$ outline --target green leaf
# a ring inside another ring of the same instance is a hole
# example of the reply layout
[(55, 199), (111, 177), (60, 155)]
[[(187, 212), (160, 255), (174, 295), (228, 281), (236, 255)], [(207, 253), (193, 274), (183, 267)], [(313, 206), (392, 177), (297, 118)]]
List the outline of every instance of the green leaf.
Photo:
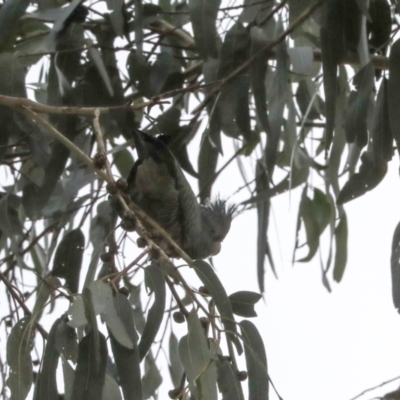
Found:
[(110, 233), (114, 228), (116, 221), (117, 217), (116, 212), (112, 207), (109, 201), (105, 201), (98, 204), (95, 217), (91, 219), (90, 230), (89, 237), (93, 247), (96, 251), (103, 248), (106, 243), (107, 238)]
[[(268, 243), (268, 238), (267, 234), (269, 222), (270, 206), (270, 198), (261, 199), (261, 197), (257, 202), (257, 217), (258, 221), (257, 238), (257, 269), (258, 285), (262, 294), (264, 291), (265, 257), (269, 246)], [(267, 172), (264, 164), (264, 160), (258, 160), (256, 166), (256, 189), (257, 197), (269, 190), (270, 186)]]
[(106, 68), (101, 54), (98, 49), (93, 46), (89, 46), (88, 49), (88, 54), (90, 58), (91, 59), (98, 70), (99, 74), (101, 77), (105, 85), (110, 96), (114, 96), (114, 91)]
[(357, 90), (350, 93), (349, 100), (346, 112), (345, 123), (345, 129), (347, 140), (350, 144), (355, 141), (360, 149), (364, 147), (368, 142), (367, 121), (368, 110), (371, 103), (371, 97), (374, 87), (374, 68), (372, 63), (368, 63), (353, 77), (353, 82)]
[(235, 335), (237, 331), (236, 324), (232, 310), (232, 307), (224, 287), (210, 265), (202, 260), (196, 260), (193, 264), (196, 273), (210, 293), (221, 316), (221, 321), (230, 338), (236, 345), (238, 353), (241, 354), (242, 351), (241, 346)]
[(316, 100), (310, 107), (310, 104), (312, 100), (312, 96), (317, 89), (315, 83), (310, 79), (303, 79), (299, 84), (296, 93), (296, 101), (299, 107), (301, 113), (304, 118), (307, 114), (307, 119), (313, 120), (321, 118), (317, 103), (324, 107), (322, 100), (318, 94)]
[(168, 52), (163, 52), (158, 54), (156, 62), (152, 65), (149, 80), (150, 85), (152, 93), (156, 95), (160, 93), (167, 92), (177, 89), (181, 88), (184, 80), (179, 62)]
[(307, 255), (298, 261), (303, 262), (309, 261), (313, 258), (317, 251), (319, 246), (319, 238), (330, 222), (332, 213), (332, 205), (327, 196), (323, 192), (318, 189), (314, 189), (314, 196), (311, 200), (307, 195), (307, 186), (304, 187), (299, 208), (299, 212), (296, 233), (296, 243), (294, 253), (300, 246), (298, 242), (298, 237), (302, 221), (304, 224), (309, 251)]
[(122, 178), (123, 177), (127, 177), (132, 166), (134, 162), (132, 154), (127, 149), (123, 149), (114, 154), (113, 152), (113, 156), (114, 162)]
[(393, 137), (391, 129), (388, 107), (388, 80), (383, 77), (378, 94), (373, 116), (372, 127), (372, 147), (374, 162), (377, 165), (390, 161), (393, 155)]
[(119, 387), (116, 381), (108, 374), (106, 374), (105, 377), (105, 381), (101, 400), (122, 400), (122, 398)]
[(142, 381), (143, 387), (143, 399), (147, 399), (153, 396), (154, 397), (163, 380), (159, 370), (155, 362), (154, 358), (150, 351), (147, 355), (145, 359), (145, 374)]
[(400, 39), (394, 42), (391, 47), (390, 55), (389, 60), (389, 71), (388, 94), (388, 105), (390, 124), (393, 135), (397, 145), (397, 150), (399, 153), (400, 145), (400, 112), (399, 114), (400, 106), (400, 92), (398, 89), (400, 86)]
[(400, 222), (396, 227), (393, 235), (391, 257), (391, 266), (392, 288), (392, 293), (393, 301), (394, 305), (399, 313), (400, 307)]
[(391, 13), (391, 8), (389, 2), (386, 0), (373, 0), (369, 2), (369, 7), (368, 11), (371, 18), (367, 22), (367, 28), (370, 36), (369, 39), (369, 45), (376, 51), (380, 51), (385, 55), (385, 46), (387, 46), (390, 39), (391, 33), (392, 20)]
[(218, 161), (219, 153), (217, 148), (211, 144), (209, 136), (207, 131), (205, 131), (201, 145), (199, 154), (198, 159), (198, 168), (199, 178), (198, 182), (199, 186), (199, 193), (202, 204), (206, 199), (211, 197), (211, 192)]
[(73, 293), (77, 293), (79, 284), (79, 276), (82, 264), (83, 254), (85, 243), (85, 238), (81, 229), (75, 229), (68, 232), (61, 241), (58, 246), (54, 257), (53, 266), (51, 273), (54, 276), (60, 277), (65, 279), (65, 286)]
[(64, 360), (70, 360), (75, 363), (76, 363), (78, 352), (78, 344), (76, 331), (68, 325), (68, 321), (67, 317), (64, 317), (58, 326), (57, 332), (57, 336), (55, 346), (56, 350), (62, 355)]
[(119, 380), (124, 396), (124, 400), (143, 400), (141, 376), (139, 354), (137, 344), (138, 339), (133, 318), (133, 309), (127, 297), (118, 292), (114, 300), (118, 316), (121, 320), (133, 344), (133, 348), (129, 349), (116, 340), (109, 328), (111, 346), (117, 369)]
[(103, 282), (99, 280), (94, 282), (90, 285), (90, 289), (94, 305), (98, 304), (101, 311), (101, 316), (106, 323), (108, 328), (112, 333), (115, 339), (122, 345), (129, 349), (133, 349), (134, 345), (123, 323), (116, 310), (114, 302), (114, 298), (111, 287)]
[(214, 358), (217, 353), (218, 349), (217, 345), (213, 342), (209, 341), (210, 350), (210, 354), (211, 360), (206, 370), (201, 375), (197, 383), (197, 391), (199, 399), (218, 400), (217, 379), (217, 370), (216, 363)]
[(208, 58), (218, 58), (217, 41), (216, 21), (218, 12), (221, 2), (221, 0), (215, 0), (211, 2), (206, 0), (189, 0), (189, 9), (197, 50), (201, 57), (205, 60)]
[(343, 204), (347, 202), (363, 195), (377, 186), (382, 180), (386, 174), (387, 170), (387, 164), (385, 163), (378, 165), (374, 164), (373, 155), (369, 152), (364, 152), (361, 157), (361, 165), (358, 173), (353, 174), (341, 190), (337, 199), (337, 204)]
[(163, 273), (159, 267), (153, 264), (145, 269), (145, 282), (147, 287), (155, 296), (154, 302), (149, 311), (140, 342), (138, 346), (139, 350), (139, 357), (142, 361), (153, 343), (156, 336), (160, 328), (163, 319), (165, 308), (165, 300), (166, 296), (165, 281)]
[(249, 400), (268, 400), (269, 396), (269, 382), (267, 360), (264, 345), (261, 337), (255, 325), (249, 321), (243, 319), (240, 324), (243, 339), (248, 376)]
[(21, 222), (18, 215), (18, 210), (17, 208), (20, 203), (20, 198), (16, 195), (0, 193), (0, 229), (7, 237), (11, 238), (22, 235), (23, 231)]
[(218, 379), (218, 384), (219, 390), (222, 394), (222, 400), (243, 400), (242, 392), (238, 378), (234, 371), (232, 365), (227, 359), (223, 359), (217, 363)]
[(13, 36), (15, 32), (18, 28), (20, 19), (24, 14), (29, 5), (30, 1), (28, 0), (7, 0), (3, 5), (0, 11), (0, 48), (7, 44), (8, 40)]
[(65, 400), (72, 400), (72, 392), (74, 380), (74, 370), (70, 364), (67, 360), (62, 359), (62, 365), (64, 381), (65, 396)]
[[(251, 87), (253, 92), (257, 117), (260, 123), (262, 130), (266, 132), (270, 132), (267, 109), (267, 96), (265, 84), (264, 84), (267, 72), (267, 53), (264, 52), (251, 64), (250, 69)], [(268, 43), (267, 38), (262, 29), (256, 26), (253, 26), (250, 31), (251, 47), (250, 51), (252, 56), (260, 52)]]
[(178, 341), (174, 333), (172, 331), (169, 340), (169, 369), (171, 377), (174, 387), (178, 387), (181, 383), (182, 375), (184, 371), (182, 364), (179, 357), (178, 348)]
[(220, 62), (217, 76), (220, 79), (228, 76), (248, 59), (249, 55), (250, 37), (245, 27), (241, 23), (237, 22), (227, 31), (220, 53)]
[(33, 322), (38, 322), (42, 314), (45, 306), (50, 296), (57, 288), (61, 286), (61, 282), (56, 278), (50, 276), (42, 281), (39, 285), (35, 304), (32, 313), (32, 318)]
[[(269, 113), (270, 133), (267, 132), (267, 142), (265, 149), (266, 167), (271, 180), (276, 163), (278, 148), (281, 135), (281, 130), (284, 120), (283, 116), (284, 110), (288, 100), (287, 98), (288, 92), (288, 56), (285, 42), (283, 41), (275, 47), (276, 56), (277, 62), (276, 69), (273, 73), (273, 78), (271, 86), (268, 90)], [(283, 24), (281, 20), (277, 21), (276, 34), (277, 36), (283, 32)]]
[(40, 370), (36, 380), (34, 397), (32, 398), (35, 400), (58, 400), (58, 394), (56, 378), (56, 372), (60, 354), (57, 350), (56, 345), (58, 332), (57, 332), (59, 324), (63, 321), (63, 316), (55, 321), (49, 333), (49, 335), (44, 352), (43, 358)]
[(99, 346), (97, 349), (96, 340), (96, 336), (93, 329), (79, 342), (79, 350), (71, 399), (98, 400), (102, 398), (102, 394), (105, 381), (107, 358), (107, 346), (105, 338), (103, 334), (99, 333)]
[(33, 343), (33, 334), (34, 330), (31, 329), (31, 317), (25, 317), (17, 322), (12, 329), (7, 341), (7, 363), (10, 369), (9, 375), (7, 381), (7, 385), (11, 392), (11, 400), (24, 400), (27, 396), (31, 387), (33, 378), (32, 361), (30, 353)]
[(224, 86), (217, 100), (215, 112), (217, 112), (222, 129), (225, 134), (230, 137), (237, 138), (241, 135), (248, 141), (251, 141), (252, 136), (251, 132), (250, 123), (249, 105), (248, 101), (249, 81), (249, 75), (243, 74), (237, 77)]
[(335, 257), (333, 275), (334, 280), (339, 283), (342, 279), (347, 262), (347, 252), (348, 234), (347, 217), (344, 211), (337, 226), (334, 233), (336, 250)]
[(179, 343), (179, 355), (187, 376), (189, 383), (197, 390), (197, 395), (192, 393), (196, 398), (203, 399), (217, 400), (216, 381), (216, 372), (214, 359), (217, 349), (212, 346), (209, 348), (203, 327), (202, 326), (195, 310), (192, 310), (188, 317), (188, 334), (182, 337)]
[(232, 306), (233, 313), (240, 316), (245, 317), (253, 317), (257, 316), (257, 315), (254, 309), (254, 305), (262, 298), (261, 294), (249, 291), (239, 291), (228, 296)]

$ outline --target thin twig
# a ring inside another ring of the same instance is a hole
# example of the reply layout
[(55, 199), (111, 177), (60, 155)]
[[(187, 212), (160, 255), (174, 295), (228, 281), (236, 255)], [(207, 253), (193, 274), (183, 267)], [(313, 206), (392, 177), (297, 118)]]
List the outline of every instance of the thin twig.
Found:
[(400, 379), (400, 376), (395, 377), (387, 381), (380, 383), (380, 384), (373, 387), (365, 390), (356, 396), (350, 399), (351, 400), (355, 400), (360, 397), (369, 392), (375, 390), (379, 388), (396, 380)]
[[(30, 316), (32, 315), (32, 313), (28, 308), (25, 303), (16, 292), (14, 288), (10, 282), (3, 273), (0, 272), (0, 280), (4, 283), (12, 297), (14, 298), (24, 311), (25, 315)], [(46, 330), (41, 326), (39, 322), (36, 322), (36, 326), (38, 330), (44, 339), (48, 339), (48, 334)]]

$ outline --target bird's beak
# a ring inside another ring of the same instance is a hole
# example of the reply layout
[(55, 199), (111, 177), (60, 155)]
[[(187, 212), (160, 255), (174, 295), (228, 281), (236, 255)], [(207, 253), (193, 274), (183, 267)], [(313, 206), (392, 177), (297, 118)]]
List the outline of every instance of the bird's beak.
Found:
[(221, 250), (221, 242), (214, 242), (211, 249), (211, 255), (214, 256), (218, 254)]

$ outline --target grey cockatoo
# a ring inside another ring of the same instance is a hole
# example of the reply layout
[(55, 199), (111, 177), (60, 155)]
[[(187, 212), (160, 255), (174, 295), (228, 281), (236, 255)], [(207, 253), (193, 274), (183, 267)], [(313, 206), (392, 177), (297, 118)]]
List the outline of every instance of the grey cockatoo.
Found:
[[(166, 145), (168, 137), (161, 135), (154, 137), (135, 129), (133, 135), (138, 155), (138, 159), (132, 168), (128, 177), (128, 192), (132, 200), (144, 211), (164, 228), (175, 242), (193, 259), (202, 259), (218, 254), (221, 248), (221, 243), (229, 231), (235, 206), (227, 206), (225, 201), (218, 199), (206, 205), (200, 205), (179, 164)], [(144, 224), (146, 228), (155, 239), (160, 237), (150, 226)], [(174, 252), (169, 249), (168, 254), (174, 256)]]

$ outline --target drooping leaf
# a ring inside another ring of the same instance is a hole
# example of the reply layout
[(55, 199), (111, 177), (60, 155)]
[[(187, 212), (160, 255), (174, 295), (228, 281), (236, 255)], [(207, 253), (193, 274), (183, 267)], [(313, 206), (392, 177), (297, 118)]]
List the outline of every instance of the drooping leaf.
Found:
[(221, 316), (221, 321), (230, 337), (237, 347), (238, 352), (240, 355), (242, 351), (240, 343), (234, 334), (237, 332), (235, 320), (233, 314), (231, 305), (225, 289), (211, 266), (203, 260), (195, 260), (194, 265), (195, 271), (198, 276), (210, 293)]
[(217, 0), (211, 2), (206, 0), (189, 0), (189, 9), (197, 50), (200, 55), (204, 60), (210, 57), (213, 58), (218, 58), (217, 41), (216, 20), (221, 1)]
[(33, 343), (33, 331), (31, 328), (31, 321), (30, 317), (25, 317), (16, 323), (12, 329), (7, 341), (7, 363), (10, 369), (9, 375), (7, 381), (7, 385), (11, 392), (11, 400), (24, 400), (27, 396), (30, 390), (32, 384), (33, 378), (32, 361), (30, 353)]
[(144, 358), (154, 341), (162, 322), (164, 314), (166, 293), (165, 284), (163, 273), (159, 267), (153, 264), (145, 269), (145, 279), (146, 285), (155, 297), (154, 302), (149, 311), (140, 341), (138, 346), (139, 350), (139, 357), (141, 361)]
[(89, 46), (88, 49), (88, 53), (90, 57), (97, 69), (110, 96), (114, 96), (114, 91), (106, 68), (102, 57), (101, 54), (97, 48), (93, 46)]
[(89, 237), (92, 244), (95, 250), (102, 249), (105, 244), (107, 237), (114, 227), (117, 218), (116, 211), (112, 207), (109, 201), (105, 201), (98, 204), (97, 208), (97, 212), (95, 216), (91, 221)]
[(70, 25), (76, 18), (81, 22), (83, 22), (88, 12), (87, 9), (82, 6), (80, 0), (73, 0), (68, 6), (61, 9), (62, 10), (55, 21), (51, 32), (48, 37), (48, 45), (50, 51), (55, 51), (59, 41), (62, 33), (65, 32)]
[(231, 303), (233, 312), (235, 314), (246, 318), (258, 316), (254, 309), (254, 305), (262, 298), (261, 294), (249, 291), (240, 291), (234, 293), (229, 296), (229, 299)]
[(245, 0), (244, 3), (245, 6), (238, 20), (243, 23), (250, 23), (255, 20), (257, 24), (263, 22), (267, 17), (270, 13), (273, 6), (272, 1), (267, 1), (266, 4), (257, 0)]
[(388, 105), (389, 115), (391, 130), (397, 145), (398, 153), (400, 148), (400, 114), (398, 111), (400, 108), (400, 91), (396, 89), (400, 86), (400, 40), (396, 40), (392, 45), (391, 48), (389, 60), (389, 70), (388, 93)]
[(246, 320), (240, 321), (240, 325), (244, 344), (246, 362), (248, 375), (249, 400), (268, 400), (269, 396), (269, 383), (267, 361), (264, 345), (260, 334), (254, 324)]
[(392, 244), (391, 261), (391, 266), (392, 288), (392, 292), (393, 302), (395, 307), (399, 312), (400, 308), (400, 222), (396, 227), (393, 236)]
[(303, 79), (299, 84), (296, 93), (296, 101), (303, 116), (311, 120), (318, 119), (321, 117), (318, 105), (323, 107), (323, 101), (318, 94), (314, 101), (311, 105), (312, 97), (316, 88), (314, 83), (309, 79)]
[(179, 127), (172, 135), (170, 143), (168, 145), (171, 151), (175, 157), (178, 161), (181, 168), (189, 174), (196, 178), (199, 177), (193, 166), (190, 160), (188, 150), (188, 145), (193, 138), (199, 127), (200, 123), (199, 122), (193, 126), (189, 125), (184, 125)]
[(97, 400), (101, 399), (105, 380), (107, 359), (107, 347), (105, 338), (103, 334), (99, 333), (99, 346), (97, 349), (95, 334), (92, 328), (89, 333), (79, 342), (79, 350), (71, 399)]
[(114, 162), (122, 178), (128, 176), (130, 169), (131, 169), (134, 162), (132, 155), (127, 149), (124, 149), (119, 151), (113, 155)]
[[(221, 122), (219, 113), (217, 108), (219, 96), (214, 96), (213, 101), (207, 106), (207, 110), (209, 115), (209, 137), (212, 144), (218, 149), (219, 153), (223, 154), (223, 151), (221, 139)], [(216, 81), (219, 68), (220, 60), (212, 59), (207, 59), (203, 64), (202, 68), (202, 72), (204, 76), (205, 83), (211, 83)]]
[[(269, 222), (270, 204), (270, 198), (260, 199), (257, 202), (257, 216), (258, 220), (257, 241), (257, 269), (258, 285), (262, 294), (264, 291), (264, 276), (265, 272), (264, 268), (265, 264), (265, 258), (268, 246), (268, 238), (267, 234)], [(256, 190), (257, 196), (269, 190), (270, 186), (266, 167), (263, 160), (258, 160), (256, 167)]]
[(18, 196), (10, 194), (0, 193), (0, 230), (9, 238), (17, 236), (22, 235), (22, 225), (20, 219), (18, 215), (18, 206), (20, 203), (20, 199)]
[(347, 240), (348, 236), (347, 217), (344, 211), (337, 226), (334, 233), (336, 250), (335, 257), (333, 273), (333, 277), (336, 282), (340, 282), (343, 276), (346, 267), (347, 261)]
[(364, 147), (368, 142), (367, 123), (368, 108), (369, 108), (371, 97), (374, 87), (374, 68), (372, 64), (368, 63), (354, 76), (353, 81), (357, 91), (351, 91), (349, 98), (349, 103), (347, 107), (345, 123), (345, 128), (347, 140), (350, 144), (355, 141), (360, 149)]
[(103, 389), (102, 396), (101, 400), (122, 400), (122, 397), (120, 391), (119, 386), (115, 380), (109, 374), (105, 374), (105, 381)]
[(391, 34), (391, 29), (392, 21), (390, 3), (386, 0), (371, 0), (369, 3), (369, 7), (368, 11), (371, 19), (367, 21), (367, 28), (370, 35), (369, 41), (369, 45), (373, 48), (374, 51), (378, 51), (385, 55), (385, 48), (388, 44)]
[(56, 372), (60, 354), (57, 350), (56, 346), (58, 325), (63, 321), (63, 316), (55, 321), (49, 333), (49, 336), (47, 341), (39, 374), (36, 380), (34, 397), (34, 400), (58, 400), (58, 394), (56, 378)]
[[(335, 134), (333, 138), (332, 147), (329, 156), (329, 160), (326, 171), (325, 176), (327, 184), (331, 186), (337, 199), (340, 190), (339, 183), (339, 171), (344, 150), (346, 143), (345, 133), (342, 124), (338, 124), (335, 130)], [(343, 120), (345, 111), (347, 94), (347, 73), (343, 65), (339, 69), (339, 92), (336, 113), (338, 120)]]
[[(264, 83), (267, 72), (267, 55), (264, 51), (251, 65), (250, 67), (251, 87), (253, 92), (256, 109), (257, 117), (263, 131), (270, 132), (267, 110), (267, 97), (266, 88)], [(252, 57), (266, 46), (268, 42), (263, 30), (255, 26), (253, 26), (250, 31), (251, 47), (250, 51)]]
[(64, 381), (64, 390), (65, 388), (64, 394), (65, 400), (72, 400), (72, 394), (74, 379), (74, 370), (71, 365), (67, 360), (62, 359), (62, 365)]
[(244, 26), (237, 21), (229, 30), (226, 34), (220, 53), (220, 60), (218, 72), (218, 78), (220, 79), (228, 76), (238, 67), (242, 65), (242, 63), (246, 61), (249, 55), (250, 38), (248, 33)]
[[(289, 60), (285, 42), (282, 42), (275, 47), (277, 63), (272, 84), (268, 92), (269, 112), (270, 134), (267, 134), (267, 143), (265, 147), (265, 153), (266, 165), (269, 179), (272, 181), (272, 176), (276, 163), (278, 148), (281, 135), (281, 130), (284, 119), (283, 116), (284, 109), (287, 102), (288, 87), (288, 64)], [(283, 25), (280, 19), (277, 24), (276, 35), (280, 34), (283, 30)]]
[(174, 387), (178, 387), (180, 384), (184, 370), (181, 362), (179, 357), (178, 348), (178, 341), (174, 333), (172, 331), (169, 340), (169, 370)]
[(32, 320), (36, 322), (39, 320), (43, 312), (45, 306), (50, 296), (57, 288), (61, 286), (61, 282), (55, 277), (50, 276), (45, 279), (40, 283), (38, 287), (38, 291), (35, 304), (32, 313)]
[(211, 144), (209, 136), (207, 130), (204, 134), (198, 158), (198, 168), (199, 178), (198, 182), (199, 186), (199, 193), (202, 204), (206, 199), (211, 197), (211, 192), (214, 181), (214, 175), (216, 171), (219, 154), (218, 149)]
[(123, 322), (119, 316), (115, 307), (113, 294), (110, 286), (100, 280), (94, 282), (90, 285), (90, 289), (95, 310), (97, 305), (100, 310), (101, 308), (101, 316), (106, 323), (108, 328), (112, 333), (114, 338), (122, 345), (129, 349), (133, 349), (134, 345), (125, 327)]
[[(325, 113), (326, 117), (325, 140), (325, 150), (329, 149), (332, 141), (335, 124), (337, 89), (337, 72), (338, 66), (341, 62), (345, 54), (346, 48), (346, 37), (345, 30), (346, 24), (345, 5), (343, 0), (340, 0), (332, 2), (328, 2), (326, 6), (326, 19), (320, 31), (322, 59), (323, 77), (325, 96), (325, 104), (326, 108)], [(342, 41), (337, 39), (342, 37)], [(353, 2), (356, 0), (350, 0)]]
[(83, 252), (85, 244), (85, 240), (83, 232), (78, 228), (67, 233), (61, 241), (56, 251), (53, 263), (52, 274), (54, 276), (60, 277), (65, 279), (65, 286), (73, 293), (77, 293), (78, 291), (80, 270), (82, 265)]
[(184, 79), (181, 71), (181, 67), (177, 60), (168, 52), (163, 52), (159, 54), (158, 53), (156, 62), (152, 65), (149, 80), (151, 91), (154, 95), (165, 92), (168, 92), (182, 87)]
[(133, 310), (131, 305), (126, 297), (118, 292), (114, 300), (116, 309), (119, 317), (124, 325), (127, 332), (133, 344), (133, 348), (129, 349), (116, 340), (111, 331), (110, 332), (110, 340), (113, 354), (118, 373), (119, 380), (124, 396), (124, 400), (143, 400), (142, 386), (139, 355), (137, 344), (137, 335), (133, 318)]
[(199, 397), (206, 399), (213, 400), (218, 400), (217, 379), (217, 371), (215, 358), (218, 350), (218, 347), (216, 343), (212, 341), (209, 341), (210, 361), (206, 370), (203, 372), (198, 380), (198, 385), (197, 385)]
[(243, 400), (242, 393), (238, 379), (236, 374), (235, 374), (231, 364), (227, 359), (222, 359), (217, 363), (218, 373), (218, 384), (219, 390), (222, 394), (223, 400)]
[(372, 146), (374, 162), (377, 165), (390, 161), (392, 159), (393, 151), (393, 137), (390, 124), (388, 105), (388, 82), (386, 78), (383, 78), (381, 84), (378, 94), (373, 116), (372, 129)]
[(361, 165), (358, 173), (353, 174), (341, 190), (337, 199), (337, 204), (343, 204), (358, 197), (363, 195), (377, 186), (382, 180), (386, 174), (387, 170), (387, 164), (385, 163), (378, 165), (374, 163), (373, 156), (371, 152), (364, 152), (361, 157)]
[(292, 72), (296, 74), (303, 75), (307, 75), (311, 73), (313, 69), (314, 60), (314, 56), (313, 51), (311, 47), (294, 47), (288, 49), (288, 53), (292, 67)]
[(209, 367), (211, 362), (211, 360), (214, 355), (208, 345), (203, 327), (202, 326), (195, 310), (192, 310), (188, 317), (188, 334), (182, 337), (179, 343), (179, 355), (190, 384), (199, 391), (200, 398), (202, 398), (201, 385), (199, 385), (199, 380)]
[(56, 351), (62, 355), (64, 360), (70, 360), (76, 363), (78, 352), (78, 344), (76, 331), (68, 325), (68, 320), (65, 316), (58, 326), (55, 347)]
[(24, 14), (29, 5), (30, 1), (28, 0), (7, 0), (3, 5), (0, 11), (0, 48), (7, 44), (8, 40), (12, 37), (18, 28), (19, 23), (21, 18)]
[(217, 112), (221, 123), (221, 127), (226, 136), (237, 138), (241, 135), (249, 142), (252, 138), (252, 134), (250, 124), (250, 116), (248, 95), (249, 87), (249, 76), (246, 74), (242, 74), (227, 84), (222, 90), (217, 100), (216, 109), (214, 112)]
[(143, 398), (148, 399), (155, 396), (163, 380), (159, 370), (153, 356), (150, 351), (145, 358), (145, 373), (142, 380), (143, 392)]
[(150, 83), (151, 65), (147, 62), (137, 55), (135, 51), (131, 51), (129, 56), (127, 60), (127, 68), (131, 82), (132, 82), (143, 97), (151, 98), (153, 95), (152, 89)]
[(298, 236), (301, 224), (302, 222), (304, 225), (309, 251), (307, 255), (299, 260), (299, 262), (306, 262), (311, 260), (318, 250), (320, 237), (323, 232), (329, 223), (331, 216), (331, 204), (324, 193), (318, 189), (314, 189), (314, 196), (311, 200), (307, 195), (307, 187), (305, 187), (303, 191), (300, 203), (299, 210), (296, 239), (295, 252), (301, 246), (298, 242)]

